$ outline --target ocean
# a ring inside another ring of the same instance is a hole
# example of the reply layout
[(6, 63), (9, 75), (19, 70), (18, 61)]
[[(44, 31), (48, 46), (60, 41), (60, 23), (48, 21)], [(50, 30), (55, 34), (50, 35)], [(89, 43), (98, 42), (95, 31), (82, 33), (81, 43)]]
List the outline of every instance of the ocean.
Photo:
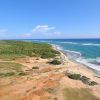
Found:
[(100, 39), (34, 39), (36, 40), (32, 40), (30, 41), (37, 42), (44, 42), (49, 43), (54, 45), (60, 50), (67, 53), (67, 54), (69, 58), (70, 59), (75, 60), (75, 61), (83, 64), (95, 70), (99, 73), (100, 73)]

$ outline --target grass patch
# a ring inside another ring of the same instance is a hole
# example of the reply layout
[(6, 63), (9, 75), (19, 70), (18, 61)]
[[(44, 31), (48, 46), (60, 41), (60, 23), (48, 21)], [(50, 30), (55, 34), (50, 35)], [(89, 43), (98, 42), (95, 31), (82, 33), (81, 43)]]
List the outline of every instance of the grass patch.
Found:
[(28, 56), (32, 57), (33, 56), (44, 58), (49, 58), (56, 57), (54, 56), (61, 54), (57, 51), (53, 50), (52, 46), (48, 44), (44, 43), (35, 43), (22, 41), (8, 40), (3, 40), (5, 41), (0, 41), (0, 58), (3, 59), (13, 59), (11, 60), (18, 58)]
[(3, 77), (11, 76), (15, 75), (15, 72), (7, 72), (5, 73), (0, 73), (0, 76)]
[(24, 66), (20, 64), (11, 62), (0, 62), (0, 77), (5, 77), (17, 75), (20, 71), (21, 73)]
[(100, 99), (94, 96), (88, 89), (84, 88), (79, 89), (77, 88), (68, 88), (64, 89), (64, 98), (65, 96), (64, 100), (100, 100)]
[(23, 76), (27, 75), (28, 73), (21, 71), (23, 72), (19, 72), (18, 75)]

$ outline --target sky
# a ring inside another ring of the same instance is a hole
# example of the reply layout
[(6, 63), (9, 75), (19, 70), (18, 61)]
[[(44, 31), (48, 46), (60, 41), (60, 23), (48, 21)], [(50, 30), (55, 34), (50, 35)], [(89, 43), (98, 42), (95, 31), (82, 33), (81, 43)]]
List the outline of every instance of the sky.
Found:
[(62, 38), (60, 39), (67, 38), (100, 38), (100, 0), (0, 0), (0, 39), (53, 39)]

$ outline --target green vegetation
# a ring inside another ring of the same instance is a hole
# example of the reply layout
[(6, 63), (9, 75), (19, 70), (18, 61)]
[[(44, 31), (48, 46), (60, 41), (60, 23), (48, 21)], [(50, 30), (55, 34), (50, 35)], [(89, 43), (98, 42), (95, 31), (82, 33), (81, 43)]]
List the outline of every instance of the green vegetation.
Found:
[(10, 59), (14, 60), (16, 58), (28, 56), (32, 56), (30, 57), (34, 56), (44, 58), (50, 58), (55, 57), (58, 53), (58, 55), (61, 54), (57, 51), (53, 50), (51, 45), (44, 43), (35, 43), (22, 41), (8, 40), (3, 40), (5, 41), (0, 41), (0, 58), (5, 59)]
[(76, 80), (80, 80), (85, 84), (93, 86), (98, 84), (97, 83), (97, 82), (89, 80), (91, 79), (89, 78), (88, 78), (85, 76), (83, 76), (79, 74), (75, 74), (67, 73), (69, 74), (65, 74), (70, 78)]
[(92, 86), (97, 85), (97, 82), (93, 81), (91, 81), (90, 84)]
[(0, 62), (0, 77), (7, 77), (17, 75), (21, 72), (24, 72), (22, 71), (23, 69), (25, 67), (20, 64), (11, 62)]
[(81, 76), (80, 79), (83, 83), (90, 85), (90, 79), (85, 76)]
[(13, 72), (5, 72), (7, 73), (2, 72), (1, 74), (0, 72), (0, 77), (3, 77), (12, 76), (16, 74)]
[(28, 73), (21, 71), (23, 72), (19, 72), (18, 75), (23, 76), (28, 74)]
[[(57, 51), (53, 50), (52, 46), (48, 44), (44, 43), (35, 43), (23, 41), (11, 40), (1, 40), (0, 43), (0, 59), (7, 60), (7, 61), (14, 60), (17, 58), (19, 58), (29, 56), (31, 57), (34, 56), (37, 58), (38, 61), (39, 57), (44, 58), (51, 58), (56, 57), (54, 56), (61, 54)], [(22, 75), (26, 75), (28, 74), (21, 69), (24, 67), (20, 64), (15, 63), (11, 62), (0, 62), (0, 77), (4, 77), (17, 75), (24, 76)], [(38, 67), (34, 67), (31, 69), (39, 69)], [(29, 61), (26, 62), (29, 63)]]
[(33, 65), (32, 69), (39, 69), (39, 67), (34, 67)]
[(64, 100), (100, 100), (100, 99), (94, 96), (88, 89), (84, 88), (79, 89), (77, 88), (68, 88), (64, 89), (64, 98), (65, 96)]
[(50, 62), (48, 63), (55, 65), (60, 65), (61, 63), (62, 62), (56, 59), (55, 59)]
[(81, 75), (79, 74), (69, 74), (68, 77), (75, 80), (79, 80)]

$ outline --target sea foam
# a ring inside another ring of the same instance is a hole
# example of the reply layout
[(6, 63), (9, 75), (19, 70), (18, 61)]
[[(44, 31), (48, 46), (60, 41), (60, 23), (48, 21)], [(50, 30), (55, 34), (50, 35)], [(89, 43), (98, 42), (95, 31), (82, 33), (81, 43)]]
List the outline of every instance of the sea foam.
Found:
[(60, 43), (71, 44), (78, 44), (80, 43), (72, 42), (58, 42)]
[(58, 50), (60, 50), (64, 52), (64, 54), (66, 54), (68, 58), (74, 60), (79, 63), (83, 64), (97, 71), (100, 76), (100, 58), (99, 57), (95, 59), (87, 59), (83, 57), (82, 58), (82, 54), (80, 52), (68, 50), (64, 50), (61, 46), (57, 45), (54, 44)]
[(73, 44), (78, 45), (76, 44), (82, 45), (95, 46), (100, 46), (100, 44), (90, 43), (83, 43), (71, 42), (57, 42), (60, 43), (69, 44)]
[(100, 44), (88, 43), (84, 43), (81, 45), (87, 45), (90, 46), (88, 45), (93, 46), (100, 46)]
[[(94, 61), (91, 59), (92, 60), (83, 58), (80, 58), (76, 59), (76, 61), (85, 65), (99, 72), (100, 75), (100, 65), (98, 64), (97, 63), (99, 62), (96, 62), (96, 58)], [(94, 62), (95, 62), (95, 63), (91, 63)]]

